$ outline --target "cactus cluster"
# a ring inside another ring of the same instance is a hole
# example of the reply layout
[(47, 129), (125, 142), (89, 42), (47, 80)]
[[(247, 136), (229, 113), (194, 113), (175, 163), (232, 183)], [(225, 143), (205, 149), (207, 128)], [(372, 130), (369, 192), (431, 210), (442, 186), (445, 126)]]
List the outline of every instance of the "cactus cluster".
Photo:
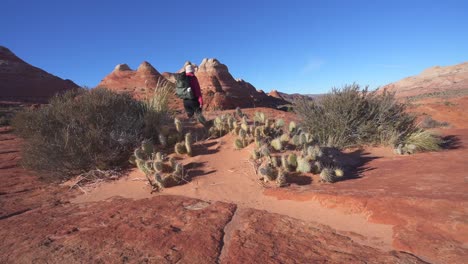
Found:
[[(252, 152), (252, 157), (256, 162), (260, 164), (259, 171), (263, 180), (267, 182), (274, 181), (278, 187), (287, 186), (288, 173), (310, 173), (319, 174), (322, 180), (326, 182), (334, 182), (344, 177), (344, 173), (337, 161), (337, 150), (332, 150), (329, 148), (324, 148), (317, 145), (313, 135), (305, 132), (292, 121), (286, 126), (283, 119), (279, 119), (275, 120), (269, 119), (261, 112), (256, 112), (254, 117), (253, 137), (255, 144), (255, 148)], [(237, 148), (246, 147), (240, 139), (235, 142)], [(293, 150), (289, 154), (283, 153), (288, 150)]]
[(149, 139), (142, 142), (141, 146), (135, 149), (133, 158), (132, 159), (137, 166), (145, 175), (148, 181), (152, 187), (154, 192), (167, 187), (173, 186), (179, 184), (184, 178), (183, 166), (173, 158), (168, 158), (160, 152), (155, 152), (155, 147)]
[(175, 153), (180, 154), (178, 155), (187, 154), (188, 156), (192, 156), (193, 155), (192, 148), (192, 138), (191, 133), (186, 133), (185, 136), (184, 140), (179, 142), (175, 144), (174, 149)]

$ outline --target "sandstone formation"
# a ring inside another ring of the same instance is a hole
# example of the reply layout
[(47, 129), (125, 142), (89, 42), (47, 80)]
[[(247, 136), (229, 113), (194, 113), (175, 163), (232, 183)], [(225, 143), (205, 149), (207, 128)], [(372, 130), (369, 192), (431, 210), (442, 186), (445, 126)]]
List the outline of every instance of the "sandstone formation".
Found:
[(103, 87), (118, 92), (126, 92), (132, 94), (136, 98), (142, 99), (151, 96), (158, 84), (158, 83), (165, 82), (165, 78), (148, 62), (144, 61), (140, 65), (137, 70), (133, 70), (126, 64), (118, 64), (111, 73), (104, 78), (98, 85), (98, 87)]
[(230, 74), (227, 66), (221, 63), (216, 59), (204, 59), (198, 67), (196, 74), (201, 86), (206, 106), (210, 109), (232, 109), (238, 107), (244, 108), (251, 107), (267, 107), (276, 108), (279, 106), (287, 104), (287, 102), (281, 99), (269, 96), (261, 91), (257, 91), (253, 85), (241, 79), (236, 79)]
[(45, 71), (29, 64), (18, 57), (6, 47), (0, 46), (0, 99), (4, 100), (17, 101), (46, 102), (53, 96), (58, 93), (71, 89), (78, 88), (76, 84), (70, 80), (64, 80)]
[(401, 98), (404, 97), (410, 97), (414, 96), (444, 93), (454, 93), (458, 90), (464, 90), (468, 89), (468, 62), (467, 62), (456, 65), (443, 67), (439, 66), (432, 67), (425, 70), (420, 75), (405, 78), (397, 82), (386, 85), (379, 89), (380, 90), (386, 89), (387, 91), (396, 92), (396, 96)]

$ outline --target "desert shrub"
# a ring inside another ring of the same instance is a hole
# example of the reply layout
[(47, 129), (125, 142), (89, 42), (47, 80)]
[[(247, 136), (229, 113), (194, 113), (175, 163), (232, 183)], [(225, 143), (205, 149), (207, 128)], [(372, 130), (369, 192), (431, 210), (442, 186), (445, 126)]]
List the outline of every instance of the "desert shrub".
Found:
[(361, 90), (359, 84), (345, 85), (342, 89), (333, 88), (331, 92), (317, 100), (308, 100), (300, 99), (295, 102), (295, 111), (302, 120), (301, 124), (303, 128), (313, 135), (315, 140), (321, 145), (326, 145), (340, 148), (368, 144), (379, 144), (394, 145), (405, 138), (416, 129), (414, 123), (415, 118), (405, 112), (406, 106), (407, 105), (397, 102), (393, 93), (384, 92), (380, 93), (374, 92), (368, 92), (367, 87)]
[(155, 132), (145, 130), (145, 123), (152, 111), (142, 103), (125, 94), (118, 94), (105, 89), (71, 91), (53, 98), (48, 105), (36, 110), (26, 110), (17, 114), (13, 120), (13, 126), (18, 134), (26, 140), (23, 151), (23, 165), (34, 170), (50, 172), (55, 175), (61, 175), (65, 177), (92, 169), (108, 169), (123, 166), (133, 151), (145, 137), (145, 132), (150, 134)]

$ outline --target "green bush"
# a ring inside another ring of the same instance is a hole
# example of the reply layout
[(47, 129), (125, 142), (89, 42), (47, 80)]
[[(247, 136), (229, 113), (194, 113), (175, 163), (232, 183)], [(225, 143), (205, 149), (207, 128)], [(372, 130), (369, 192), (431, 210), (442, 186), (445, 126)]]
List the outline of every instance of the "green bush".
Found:
[[(46, 171), (56, 177), (67, 178), (74, 174), (94, 169), (111, 169), (125, 165), (134, 149), (139, 145), (144, 138), (148, 138), (152, 134), (157, 136), (156, 131), (144, 130), (148, 125), (148, 116), (154, 114), (152, 110), (141, 102), (137, 101), (128, 95), (115, 93), (106, 89), (101, 89), (71, 91), (53, 98), (49, 104), (36, 110), (26, 110), (17, 114), (13, 120), (13, 126), (18, 134), (26, 140), (23, 151), (23, 163), (26, 167), (39, 171)], [(150, 120), (155, 121), (154, 115)]]
[(376, 92), (368, 92), (367, 87), (361, 90), (359, 85), (355, 84), (351, 85), (347, 85), (341, 89), (333, 88), (332, 92), (316, 100), (299, 100), (295, 102), (295, 110), (302, 121), (302, 127), (314, 136), (314, 138), (320, 145), (324, 145), (341, 148), (359, 145), (374, 144), (395, 145), (403, 140), (411, 133), (415, 130), (414, 117), (405, 112), (406, 106), (396, 100), (394, 94), (385, 91), (380, 93)]

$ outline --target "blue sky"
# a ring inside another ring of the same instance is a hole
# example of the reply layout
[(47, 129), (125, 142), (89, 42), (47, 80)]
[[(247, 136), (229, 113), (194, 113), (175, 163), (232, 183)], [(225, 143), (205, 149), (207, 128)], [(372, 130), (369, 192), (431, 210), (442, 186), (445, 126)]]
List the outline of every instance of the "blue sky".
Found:
[(322, 93), (345, 84), (354, 82), (374, 88), (418, 73), (428, 67), (438, 65), (443, 66), (457, 64), (468, 60), (468, 1), (394, 1), (332, 1), (257, 1), (253, 0), (247, 1), (182, 1), (97, 1), (40, 1), (2, 0), (0, 22), (0, 44), (9, 48), (20, 57), (30, 63), (60, 77), (70, 79), (78, 84), (93, 87), (119, 63), (126, 63), (134, 70), (144, 60), (148, 61), (160, 72), (178, 70), (187, 59), (198, 64), (204, 58), (216, 58), (228, 66), (232, 75), (250, 82), (258, 89), (268, 91), (275, 89), (289, 93)]

